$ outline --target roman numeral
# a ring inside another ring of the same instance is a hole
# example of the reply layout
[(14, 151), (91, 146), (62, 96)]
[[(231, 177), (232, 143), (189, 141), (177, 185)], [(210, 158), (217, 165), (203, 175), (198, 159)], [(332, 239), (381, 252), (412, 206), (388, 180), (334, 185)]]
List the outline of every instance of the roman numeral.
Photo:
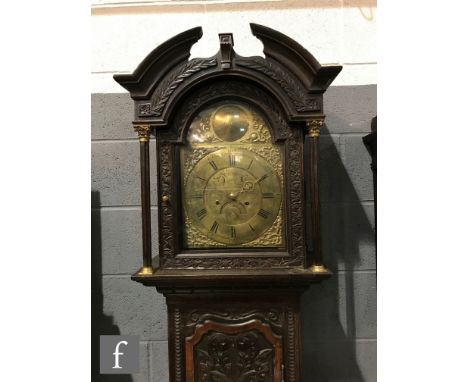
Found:
[(219, 170), (218, 169), (218, 168), (216, 164), (213, 160), (210, 160), (209, 163), (214, 170), (215, 171)]
[(201, 194), (194, 194), (190, 195), (191, 198), (198, 199), (202, 199), (203, 197), (203, 195)]
[(249, 224), (248, 224), (251, 230), (255, 232), (255, 230), (253, 226)]
[(217, 221), (214, 221), (214, 222), (211, 227), (210, 230), (212, 232), (217, 233), (217, 232), (219, 225)]
[(207, 181), (207, 180), (197, 175), (196, 174), (196, 178), (197, 178), (205, 182)]
[(253, 159), (252, 159), (249, 164), (247, 168), (248, 171), (251, 167), (253, 162)]
[(199, 219), (200, 220), (201, 220), (207, 215), (207, 211), (204, 207), (203, 209), (199, 210), (196, 214)]
[(231, 226), (230, 228), (231, 238), (235, 238), (236, 236), (236, 230), (234, 226)]
[(272, 193), (263, 193), (262, 196), (264, 198), (274, 198), (274, 194)]
[(234, 154), (230, 154), (229, 159), (229, 166), (231, 167), (235, 167), (236, 165), (236, 159), (237, 159), (235, 155)]
[(257, 182), (259, 183), (266, 179), (269, 175), (270, 174), (265, 174), (260, 178), (259, 179)]
[(257, 214), (263, 218), (265, 219), (269, 217), (270, 213), (271, 212), (262, 209), (261, 208)]

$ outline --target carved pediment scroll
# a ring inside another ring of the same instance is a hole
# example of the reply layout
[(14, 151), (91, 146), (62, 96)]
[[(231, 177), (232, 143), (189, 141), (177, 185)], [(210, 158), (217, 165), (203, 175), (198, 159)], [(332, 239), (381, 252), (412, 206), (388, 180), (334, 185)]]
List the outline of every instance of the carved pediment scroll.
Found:
[(135, 123), (145, 122), (155, 126), (166, 126), (177, 108), (177, 104), (201, 84), (220, 79), (228, 80), (243, 77), (251, 83), (269, 92), (279, 102), (290, 119), (296, 121), (305, 121), (312, 116), (323, 112), (322, 101), (322, 94), (341, 70), (341, 66), (321, 66), (311, 54), (296, 42), (278, 31), (256, 24), (251, 24), (252, 33), (263, 42), (265, 57), (245, 57), (237, 55), (233, 48), (233, 36), (229, 33), (220, 33), (220, 49), (214, 56), (206, 58), (190, 58), (190, 48), (202, 35), (201, 27), (190, 29), (172, 38), (155, 49), (138, 67), (133, 74), (120, 74), (114, 76), (115, 80), (128, 90), (135, 101)]

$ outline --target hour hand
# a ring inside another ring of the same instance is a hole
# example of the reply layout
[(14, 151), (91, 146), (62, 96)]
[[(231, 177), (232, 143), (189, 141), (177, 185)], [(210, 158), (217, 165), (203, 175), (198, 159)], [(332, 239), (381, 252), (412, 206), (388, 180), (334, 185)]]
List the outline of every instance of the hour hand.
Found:
[(250, 181), (244, 181), (241, 185), (239, 190), (236, 192), (230, 192), (228, 196), (233, 200), (236, 200), (239, 195), (244, 192), (252, 191), (252, 190), (254, 187), (254, 183), (253, 183)]

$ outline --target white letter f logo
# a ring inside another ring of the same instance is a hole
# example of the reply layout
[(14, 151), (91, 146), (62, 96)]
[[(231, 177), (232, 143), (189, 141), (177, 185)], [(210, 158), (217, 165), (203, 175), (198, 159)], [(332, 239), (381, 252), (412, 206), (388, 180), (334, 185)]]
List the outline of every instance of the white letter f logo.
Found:
[(125, 354), (120, 352), (119, 351), (119, 346), (123, 343), (124, 345), (128, 345), (128, 342), (126, 341), (119, 341), (121, 342), (117, 343), (114, 354), (115, 358), (115, 363), (113, 367), (113, 369), (119, 369), (122, 367), (120, 366), (119, 365), (119, 356)]

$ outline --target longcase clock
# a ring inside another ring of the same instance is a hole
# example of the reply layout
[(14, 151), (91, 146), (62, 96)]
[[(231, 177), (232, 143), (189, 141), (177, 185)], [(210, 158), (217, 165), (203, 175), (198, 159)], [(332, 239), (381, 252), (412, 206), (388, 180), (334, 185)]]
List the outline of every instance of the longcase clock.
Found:
[[(323, 93), (341, 70), (341, 66), (323, 66), (299, 44), (281, 33), (261, 25), (251, 24), (252, 33), (264, 43), (264, 57), (242, 57), (235, 53), (232, 33), (219, 34), (220, 49), (216, 55), (206, 58), (190, 58), (190, 48), (202, 35), (201, 27), (188, 30), (163, 43), (148, 55), (132, 74), (114, 76), (115, 80), (129, 91), (135, 105), (134, 127), (139, 136), (141, 151), (141, 191), (143, 247), (143, 266), (131, 278), (164, 294), (168, 305), (170, 382), (296, 382), (301, 380), (300, 296), (309, 286), (332, 276), (322, 262), (321, 248), (318, 183), (318, 140), (325, 117), (323, 113)], [(153, 252), (151, 243), (150, 195), (157, 193), (158, 205), (159, 249)], [(157, 147), (157, 163), (150, 163), (149, 139), (155, 135)], [(150, 166), (157, 166), (157, 190), (150, 187)]]

